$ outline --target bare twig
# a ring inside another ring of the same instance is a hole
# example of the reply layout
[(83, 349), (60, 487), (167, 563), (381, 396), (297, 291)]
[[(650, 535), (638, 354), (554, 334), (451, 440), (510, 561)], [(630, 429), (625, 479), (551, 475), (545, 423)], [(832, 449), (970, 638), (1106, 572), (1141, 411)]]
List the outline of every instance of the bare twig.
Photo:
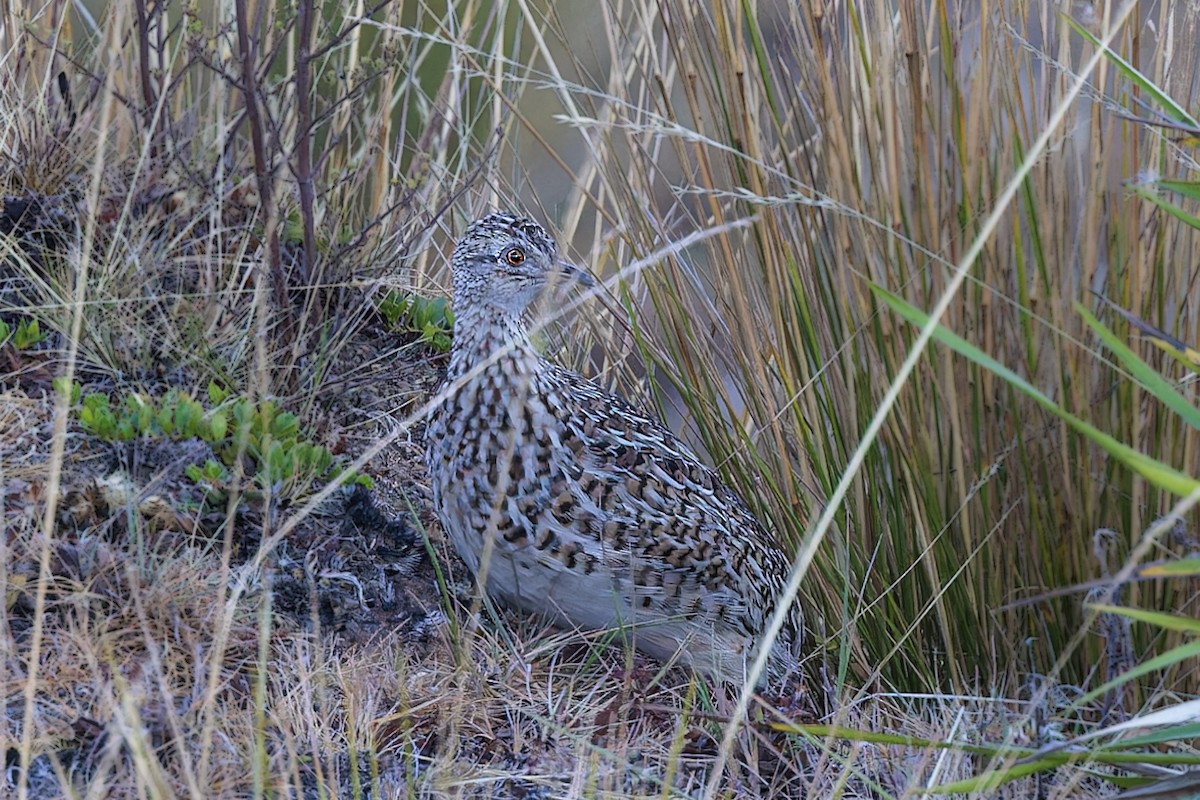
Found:
[[(302, 0), (297, 5), (298, 41), (294, 85), (297, 105), (296, 162), (295, 172), (299, 194), (301, 222), (303, 231), (303, 261), (301, 272), (303, 278), (313, 277), (315, 284), (321, 282), (314, 270), (318, 270), (314, 212), (314, 185), (312, 161), (312, 102), (313, 88), (311, 84), (310, 57), (314, 10), (312, 0)], [(317, 293), (314, 289), (308, 296), (304, 312), (305, 324), (310, 320), (316, 307), (315, 300)]]
[(277, 212), (274, 203), (274, 166), (268, 154), (266, 136), (259, 99), (259, 82), (257, 72), (259, 49), (259, 33), (266, 4), (259, 4), (252, 24), (246, 0), (235, 0), (236, 28), (242, 68), (243, 94), (247, 121), (250, 129), (260, 207), (264, 216), (264, 226), (272, 286), (278, 310), (284, 314), (285, 331), (290, 331), (292, 327), (287, 278), (285, 274), (278, 233)]

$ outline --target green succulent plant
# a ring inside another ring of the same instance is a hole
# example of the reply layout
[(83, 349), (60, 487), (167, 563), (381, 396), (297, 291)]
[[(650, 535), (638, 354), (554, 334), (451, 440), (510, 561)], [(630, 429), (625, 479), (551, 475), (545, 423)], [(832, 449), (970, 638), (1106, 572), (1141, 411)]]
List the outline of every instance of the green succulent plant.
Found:
[[(105, 392), (83, 392), (78, 383), (71, 386), (71, 403), (84, 430), (106, 441), (131, 441), (135, 439), (201, 440), (209, 444), (217, 458), (185, 467), (185, 475), (216, 497), (227, 496), (239, 460), (264, 493), (292, 496), (303, 493), (315, 483), (328, 480), (342, 471), (345, 461), (335, 458), (328, 449), (312, 442), (303, 431), (297, 416), (279, 409), (271, 399), (253, 402), (244, 397), (233, 398), (227, 390), (210, 383), (207, 407), (185, 391), (172, 388), (160, 397), (138, 392), (127, 393), (118, 403)], [(353, 473), (344, 481), (370, 487), (370, 477)], [(67, 389), (57, 381), (59, 391)]]
[(449, 352), (455, 316), (447, 298), (427, 298), (416, 295), (393, 291), (386, 294), (379, 303), (378, 310), (390, 328), (416, 334), (419, 340), (438, 352)]
[(0, 345), (11, 343), (14, 348), (19, 351), (26, 350), (46, 340), (47, 334), (41, 331), (40, 324), (37, 320), (21, 319), (15, 326), (0, 319)]

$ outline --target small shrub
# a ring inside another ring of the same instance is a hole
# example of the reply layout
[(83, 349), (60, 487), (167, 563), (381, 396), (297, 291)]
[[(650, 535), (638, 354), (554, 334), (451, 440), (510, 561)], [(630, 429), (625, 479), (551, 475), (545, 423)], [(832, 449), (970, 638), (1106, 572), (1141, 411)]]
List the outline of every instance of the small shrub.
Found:
[(449, 352), (455, 316), (446, 298), (428, 298), (393, 291), (384, 296), (378, 306), (379, 311), (390, 328), (416, 334), (419, 340), (438, 352)]
[(31, 348), (47, 339), (47, 334), (41, 331), (40, 324), (37, 320), (28, 320), (22, 319), (13, 327), (10, 323), (0, 320), (0, 345), (11, 343), (16, 350), (21, 351)]
[[(117, 405), (106, 392), (83, 392), (77, 383), (71, 387), (73, 405), (84, 430), (104, 440), (124, 442), (140, 439), (200, 440), (209, 444), (218, 459), (187, 466), (184, 473), (215, 499), (227, 497), (234, 469), (240, 458), (262, 491), (292, 496), (305, 492), (314, 482), (326, 481), (342, 471), (345, 462), (306, 438), (295, 414), (279, 410), (271, 399), (253, 403), (245, 397), (232, 398), (229, 392), (212, 383), (208, 390), (209, 408), (183, 391), (172, 388), (160, 397), (131, 391)], [(370, 477), (353, 473), (344, 481), (371, 487)], [(55, 388), (64, 390), (59, 381)]]

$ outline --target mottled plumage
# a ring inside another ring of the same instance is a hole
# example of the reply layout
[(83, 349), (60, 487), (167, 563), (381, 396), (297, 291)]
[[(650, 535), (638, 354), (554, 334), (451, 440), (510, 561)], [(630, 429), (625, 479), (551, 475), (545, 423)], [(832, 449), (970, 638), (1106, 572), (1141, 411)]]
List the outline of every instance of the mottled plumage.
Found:
[[(531, 345), (524, 319), (528, 307), (547, 286), (576, 280), (590, 285), (590, 277), (558, 261), (556, 244), (536, 222), (506, 214), (492, 214), (471, 224), (453, 254), (455, 327), (445, 402), (432, 413), (425, 439), (436, 512), (454, 549), (477, 575), (487, 549), (486, 590), (503, 605), (550, 616), (561, 624), (592, 630), (624, 626), (636, 647), (662, 660), (675, 658), (704, 673), (729, 682), (741, 682), (791, 562), (743, 501), (658, 421), (578, 375), (545, 361)], [(794, 604), (768, 662), (770, 677), (782, 677), (794, 667), (802, 635), (801, 611)]]

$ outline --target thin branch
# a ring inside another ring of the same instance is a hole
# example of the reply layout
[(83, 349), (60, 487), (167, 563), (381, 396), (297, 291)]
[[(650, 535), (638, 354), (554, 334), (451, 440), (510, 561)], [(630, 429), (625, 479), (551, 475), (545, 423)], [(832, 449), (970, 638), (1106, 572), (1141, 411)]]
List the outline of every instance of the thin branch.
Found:
[(253, 26), (250, 20), (246, 0), (235, 0), (236, 28), (242, 68), (243, 94), (247, 121), (250, 129), (255, 171), (258, 186), (260, 207), (264, 213), (269, 265), (277, 307), (285, 315), (286, 327), (291, 329), (291, 314), (288, 296), (288, 285), (284, 271), (277, 226), (274, 219), (277, 214), (273, 196), (274, 170), (267, 152), (267, 144), (258, 97), (259, 85), (256, 67), (259, 49), (258, 33), (261, 29), (262, 14), (266, 3), (259, 4)]
[(391, 3), (393, 0), (381, 0), (376, 5), (369, 9), (365, 10), (364, 14), (338, 33), (328, 42), (310, 56), (315, 60), (322, 58), (338, 46), (353, 30), (362, 24), (364, 20), (368, 19)]
[[(157, 95), (151, 82), (149, 27), (150, 23), (145, 0), (136, 0), (135, 7), (137, 18), (136, 31), (138, 46), (139, 74), (145, 112), (150, 114), (157, 105)], [(148, 128), (152, 127), (150, 119), (143, 120)]]
[(295, 174), (297, 178), (303, 234), (304, 262), (302, 266), (302, 274), (306, 279), (315, 268), (317, 255), (314, 212), (314, 186), (312, 162), (312, 93), (310, 63), (310, 52), (314, 10), (312, 0), (302, 0), (297, 5), (297, 18), (299, 40), (296, 54), (295, 91), (297, 104), (296, 165)]

